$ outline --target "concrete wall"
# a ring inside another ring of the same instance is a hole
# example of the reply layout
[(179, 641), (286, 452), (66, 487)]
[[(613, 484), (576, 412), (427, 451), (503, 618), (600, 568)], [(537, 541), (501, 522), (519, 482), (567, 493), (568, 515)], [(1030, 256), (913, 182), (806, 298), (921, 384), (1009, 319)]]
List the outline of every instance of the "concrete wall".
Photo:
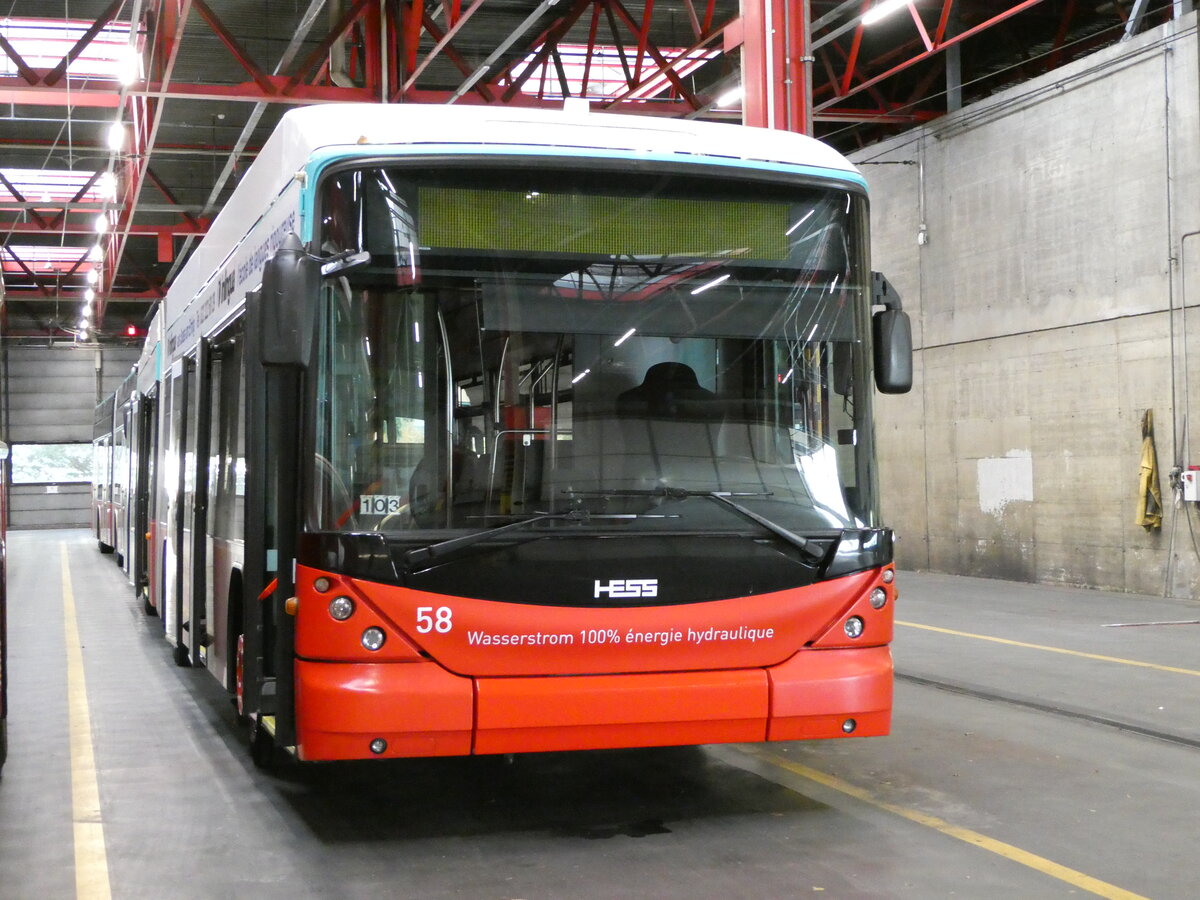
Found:
[[(1196, 13), (856, 155), (873, 193), (873, 267), (889, 275), (914, 320), (915, 388), (909, 396), (877, 398), (885, 516), (897, 528), (899, 563), (905, 567), (1146, 593), (1198, 597), (1200, 520), (1193, 505), (1175, 507), (1168, 474), (1173, 465), (1200, 464), (1200, 444), (1191, 441), (1200, 416), (1200, 237), (1184, 237), (1200, 228), (1200, 76)], [(1161, 486), (1167, 509), (1161, 531), (1148, 531), (1136, 523), (1142, 415), (1154, 410)]]
[[(74, 443), (92, 444), (94, 409), (99, 399), (116, 390), (138, 358), (139, 349), (120, 347), (101, 350), (64, 344), (45, 346), (14, 346), (7, 348), (3, 400), (6, 405), (6, 439), (9, 444)], [(91, 527), (91, 484), (11, 484), (9, 499), (9, 528)]]

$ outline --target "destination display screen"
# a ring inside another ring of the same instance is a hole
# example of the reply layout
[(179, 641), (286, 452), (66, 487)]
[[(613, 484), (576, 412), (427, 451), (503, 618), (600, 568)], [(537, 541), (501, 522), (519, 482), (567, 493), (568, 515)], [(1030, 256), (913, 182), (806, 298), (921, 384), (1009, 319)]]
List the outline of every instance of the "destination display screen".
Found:
[(418, 190), (418, 238), (422, 248), (495, 251), (526, 254), (563, 254), (580, 256), (675, 257), (707, 259), (782, 260), (789, 255), (789, 203), (757, 200), (733, 200), (504, 190), (468, 187), (422, 185)]

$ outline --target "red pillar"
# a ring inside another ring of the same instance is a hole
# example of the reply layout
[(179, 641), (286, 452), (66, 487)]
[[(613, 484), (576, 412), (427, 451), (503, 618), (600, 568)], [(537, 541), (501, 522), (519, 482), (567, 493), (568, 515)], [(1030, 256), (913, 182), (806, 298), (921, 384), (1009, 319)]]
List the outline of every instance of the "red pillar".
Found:
[(810, 62), (808, 52), (808, 0), (742, 0), (742, 48), (743, 124), (811, 134), (811, 102), (807, 83)]

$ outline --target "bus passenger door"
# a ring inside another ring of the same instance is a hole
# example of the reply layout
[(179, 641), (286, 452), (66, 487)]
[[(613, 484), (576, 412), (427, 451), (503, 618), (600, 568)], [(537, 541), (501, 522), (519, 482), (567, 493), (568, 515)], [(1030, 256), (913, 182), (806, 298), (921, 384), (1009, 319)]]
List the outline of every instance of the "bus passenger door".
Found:
[(113, 435), (111, 492), (112, 542), (118, 567), (125, 570), (127, 566), (126, 558), (127, 550), (125, 527), (129, 463), (127, 441), (127, 407), (123, 404), (115, 409), (115, 425)]
[(186, 527), (186, 496), (194, 487), (195, 450), (190, 425), (193, 416), (190, 387), (195, 380), (195, 361), (190, 359), (176, 361), (172, 368), (168, 401), (169, 441), (165, 469), (168, 531), (164, 552), (165, 592), (164, 622), (168, 638), (175, 646), (175, 662), (181, 666), (191, 665), (191, 654), (186, 637), (189, 626), (187, 602), (191, 590), (185, 591), (190, 570), (191, 554), (188, 550), (190, 533)]
[(184, 444), (186, 448), (182, 513), (183, 534), (182, 551), (183, 558), (182, 603), (184, 618), (183, 628), (191, 665), (202, 666), (207, 665), (207, 649), (211, 643), (205, 599), (207, 576), (207, 528), (210, 412), (209, 407), (209, 369), (211, 358), (211, 343), (203, 339), (198, 350), (198, 360), (192, 360), (187, 389), (186, 431)]
[(207, 638), (211, 643), (207, 666), (231, 692), (235, 687), (237, 641), (242, 632), (242, 603), (241, 578), (244, 556), (241, 509), (244, 492), (244, 383), (242, 371), (243, 342), (240, 320), (213, 341), (209, 352), (207, 400), (205, 414), (208, 424), (207, 508), (205, 544), (206, 574), (203, 596)]
[(130, 574), (137, 594), (143, 601), (147, 613), (153, 613), (158, 598), (151, 588), (160, 569), (155, 551), (157, 527), (155, 520), (156, 499), (153, 493), (157, 486), (158, 444), (158, 393), (154, 389), (142, 398), (138, 406), (136, 476), (131, 548), (132, 556)]

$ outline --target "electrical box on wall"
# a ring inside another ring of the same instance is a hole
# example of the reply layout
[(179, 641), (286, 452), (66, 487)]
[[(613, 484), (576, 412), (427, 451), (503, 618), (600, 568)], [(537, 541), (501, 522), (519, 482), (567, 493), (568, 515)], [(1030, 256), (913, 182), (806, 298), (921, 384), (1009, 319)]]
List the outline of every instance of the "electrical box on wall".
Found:
[(1181, 473), (1181, 477), (1183, 497), (1184, 501), (1200, 501), (1200, 467), (1189, 467)]

